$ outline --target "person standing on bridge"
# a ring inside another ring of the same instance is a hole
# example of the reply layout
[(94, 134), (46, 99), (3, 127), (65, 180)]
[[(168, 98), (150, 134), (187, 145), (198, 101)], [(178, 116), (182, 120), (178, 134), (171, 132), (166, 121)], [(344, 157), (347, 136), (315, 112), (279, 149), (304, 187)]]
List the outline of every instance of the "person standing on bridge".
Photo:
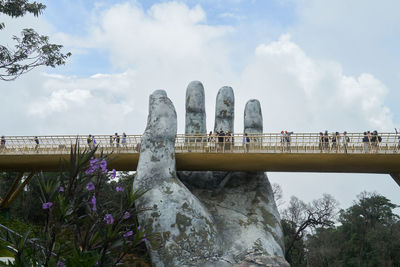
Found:
[(90, 134), (89, 133), (87, 140), (87, 142), (89, 149), (93, 149), (93, 143), (94, 137)]
[(320, 131), (318, 140), (319, 142), (319, 149), (321, 153), (323, 152), (324, 144), (324, 137), (322, 131), (321, 133)]
[(336, 133), (332, 133), (331, 141), (332, 145), (332, 150), (336, 149), (337, 147), (337, 143), (336, 145), (337, 138)]
[(363, 136), (362, 140), (364, 148), (364, 152), (367, 153), (368, 153), (369, 147), (369, 141), (370, 143), (369, 139), (370, 140), (367, 134), (367, 132), (362, 133), (365, 135)]
[(116, 147), (119, 148), (120, 141), (120, 137), (117, 132), (116, 134), (115, 132), (115, 137), (114, 138), (116, 142)]
[(208, 152), (212, 152), (210, 151), (214, 150), (215, 146), (215, 139), (213, 135), (213, 133), (214, 132), (210, 131), (208, 137), (207, 142), (208, 140)]
[(1, 136), (1, 141), (0, 148), (1, 150), (5, 149), (6, 140), (4, 136)]
[(323, 138), (324, 144), (324, 149), (327, 151), (329, 151), (329, 146), (330, 148), (329, 143), (329, 137), (327, 129), (324, 134), (324, 140)]
[(283, 152), (285, 147), (285, 134), (283, 130), (281, 132), (280, 138), (281, 148), (281, 152)]
[(291, 139), (291, 135), (294, 133), (292, 132), (285, 131), (285, 138), (287, 151), (290, 152), (291, 150), (291, 145), (290, 147)]
[(39, 147), (39, 140), (37, 136), (35, 136), (34, 139), (34, 141), (36, 145), (35, 146), (35, 150), (38, 151)]
[(347, 135), (347, 133), (348, 132), (344, 131), (343, 136), (343, 147), (346, 154), (347, 152), (348, 144), (350, 143), (350, 139)]
[(245, 150), (248, 154), (249, 151), (250, 145), (250, 138), (246, 132), (243, 139), (243, 143), (245, 144)]
[(113, 146), (114, 141), (113, 136), (110, 135), (110, 140), (109, 138), (110, 142), (110, 147), (114, 147)]
[(127, 136), (125, 132), (123, 132), (122, 137), (122, 146), (125, 147), (127, 146)]

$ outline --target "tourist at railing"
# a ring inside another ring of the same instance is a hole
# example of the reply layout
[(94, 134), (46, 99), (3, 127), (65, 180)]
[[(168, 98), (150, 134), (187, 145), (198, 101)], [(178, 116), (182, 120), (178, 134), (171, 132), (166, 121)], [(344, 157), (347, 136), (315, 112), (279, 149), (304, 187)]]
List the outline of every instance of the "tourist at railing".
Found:
[(347, 135), (347, 133), (348, 132), (344, 131), (343, 136), (343, 147), (346, 154), (347, 152), (348, 144), (350, 143), (350, 139)]
[(285, 136), (286, 148), (288, 152), (291, 152), (291, 135), (295, 132), (291, 132), (285, 131)]
[(325, 151), (329, 151), (329, 146), (330, 148), (329, 141), (329, 135), (327, 129), (324, 134), (323, 141), (323, 145), (325, 146), (323, 146)]
[(125, 147), (127, 146), (127, 136), (125, 132), (123, 132), (122, 137), (122, 146)]
[(364, 148), (364, 152), (367, 153), (368, 153), (369, 149), (369, 144), (370, 140), (368, 136), (368, 133), (366, 132), (364, 132), (364, 135), (362, 140)]
[(89, 134), (87, 140), (88, 147), (91, 148), (92, 140), (92, 136), (93, 135)]
[(332, 145), (332, 150), (336, 150), (337, 148), (337, 138), (336, 133), (332, 133), (331, 141)]
[(117, 132), (116, 134), (115, 132), (114, 138), (116, 143), (116, 147), (119, 148), (120, 142), (120, 137)]
[(281, 150), (283, 153), (285, 146), (285, 134), (283, 130), (282, 129), (280, 137)]
[(208, 152), (214, 151), (215, 149), (215, 138), (212, 131), (210, 131), (208, 137), (207, 141), (208, 143)]
[(336, 152), (338, 153), (340, 151), (341, 147), (341, 136), (339, 132), (334, 133), (336, 134), (337, 145), (337, 149)]
[(37, 136), (34, 137), (35, 147), (36, 152), (39, 148), (39, 140)]
[(375, 152), (377, 153), (379, 149), (379, 144), (382, 140), (382, 137), (378, 135), (378, 133), (375, 129), (375, 132), (374, 130), (371, 136), (371, 147), (375, 148)]
[(1, 136), (1, 140), (0, 147), (1, 150), (5, 149), (6, 140), (4, 136)]
[(320, 152), (322, 153), (324, 148), (324, 136), (322, 132), (319, 133), (318, 143)]
[(245, 147), (245, 152), (249, 152), (250, 144), (250, 138), (247, 133), (244, 134), (243, 143)]
[(113, 136), (110, 135), (109, 138), (110, 147), (113, 147), (114, 145), (114, 140)]

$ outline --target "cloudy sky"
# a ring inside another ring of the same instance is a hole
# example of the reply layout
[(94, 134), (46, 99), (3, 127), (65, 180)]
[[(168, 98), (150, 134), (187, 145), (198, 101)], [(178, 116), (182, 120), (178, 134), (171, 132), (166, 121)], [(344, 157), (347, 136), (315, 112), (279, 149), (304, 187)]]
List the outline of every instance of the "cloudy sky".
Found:
[[(124, 131), (129, 134), (141, 134), (145, 128), (149, 94), (156, 89), (165, 89), (176, 107), (178, 115), (178, 132), (184, 133), (184, 106), (186, 85), (193, 80), (202, 80), (206, 93), (207, 124), (210, 130), (214, 123), (215, 98), (219, 88), (226, 85), (234, 87), (236, 106), (235, 132), (243, 132), (243, 112), (246, 101), (252, 98), (259, 99), (262, 106), (265, 132), (277, 132), (284, 129), (300, 132), (377, 130), (392, 132), (400, 126), (400, 89), (400, 30), (399, 1), (347, 0), (328, 1), (312, 0), (189, 0), (183, 1), (61, 0), (55, 1), (45, 0), (47, 8), (39, 18), (28, 16), (18, 19), (3, 18), (7, 28), (0, 32), (0, 43), (12, 45), (10, 38), (24, 28), (30, 27), (50, 36), (52, 41), (61, 44), (73, 54), (66, 65), (55, 69), (47, 68), (36, 69), (13, 82), (0, 82), (2, 123), (1, 134), (8, 135), (92, 134), (107, 134)], [(269, 173), (271, 181), (281, 184), (286, 200), (293, 194), (306, 201), (320, 197), (324, 193), (331, 193), (345, 209), (359, 193), (364, 190), (378, 192), (400, 205), (400, 189), (388, 175), (343, 174)]]

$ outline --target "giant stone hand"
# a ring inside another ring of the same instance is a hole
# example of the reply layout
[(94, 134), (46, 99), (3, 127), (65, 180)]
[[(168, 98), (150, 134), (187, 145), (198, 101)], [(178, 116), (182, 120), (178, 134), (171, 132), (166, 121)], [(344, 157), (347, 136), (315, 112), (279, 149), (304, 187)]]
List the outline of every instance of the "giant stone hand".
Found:
[[(139, 209), (149, 208), (138, 216), (141, 223), (150, 223), (151, 230), (159, 236), (161, 246), (154, 247), (147, 242), (153, 263), (158, 266), (246, 266), (255, 261), (276, 266), (289, 266), (283, 259), (283, 238), (279, 216), (267, 176), (263, 173), (235, 172), (182, 172), (176, 173), (174, 149), (176, 130), (176, 115), (174, 107), (164, 91), (155, 91), (150, 97), (148, 122), (146, 130), (142, 138), (141, 152), (134, 185), (135, 189), (146, 189), (150, 190), (136, 203)], [(206, 134), (206, 127), (204, 101), (204, 89), (201, 83), (196, 81), (189, 84), (186, 96), (186, 134)], [(234, 111), (234, 97), (232, 87), (222, 87), (217, 97), (215, 130), (233, 131)], [(246, 104), (245, 112), (244, 133), (262, 133), (262, 118), (260, 105), (257, 100), (251, 100)]]

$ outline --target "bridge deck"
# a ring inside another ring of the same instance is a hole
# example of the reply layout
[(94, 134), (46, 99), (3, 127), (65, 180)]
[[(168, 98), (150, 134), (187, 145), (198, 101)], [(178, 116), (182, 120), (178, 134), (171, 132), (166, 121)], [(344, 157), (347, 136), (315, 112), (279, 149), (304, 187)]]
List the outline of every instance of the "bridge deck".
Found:
[[(177, 170), (198, 171), (274, 171), (297, 172), (338, 172), (361, 173), (400, 173), (400, 153), (397, 134), (389, 133), (380, 134), (382, 141), (378, 142), (371, 138), (366, 142), (362, 141), (363, 135), (359, 133), (348, 134), (350, 142), (343, 142), (343, 137), (332, 143), (332, 134), (327, 142), (321, 142), (318, 134), (307, 134), (293, 134), (287, 139), (279, 134), (262, 134), (245, 136), (241, 134), (236, 134), (232, 137), (218, 138), (219, 137), (177, 135), (176, 144), (176, 158)], [(88, 142), (87, 136), (38, 136), (39, 146), (35, 141), (35, 137), (4, 137), (5, 143), (0, 148), (0, 171), (30, 171), (34, 170), (53, 171), (59, 170), (61, 166), (67, 164), (71, 147), (78, 142), (82, 149), (89, 149), (94, 146), (98, 146), (98, 150), (110, 155), (113, 159), (109, 164), (110, 168), (123, 171), (136, 170), (139, 158), (140, 142), (141, 136), (137, 135), (133, 136), (119, 137), (119, 144), (116, 137), (104, 136), (95, 136), (96, 142)]]
[[(228, 154), (218, 153), (176, 153), (176, 160), (177, 170), (196, 171), (269, 171), (294, 172), (336, 172), (359, 173), (396, 173), (400, 172), (400, 154), (332, 154), (328, 153), (324, 154), (310, 153), (232, 153)], [(69, 159), (69, 155), (63, 154), (38, 154), (36, 155), (0, 155), (0, 170), (7, 171), (30, 171), (34, 170), (53, 171), (58, 171), (61, 165), (66, 164)], [(108, 164), (110, 169), (114, 168), (121, 171), (131, 171), (136, 170), (139, 158), (139, 153), (121, 153), (110, 156), (114, 159)]]

